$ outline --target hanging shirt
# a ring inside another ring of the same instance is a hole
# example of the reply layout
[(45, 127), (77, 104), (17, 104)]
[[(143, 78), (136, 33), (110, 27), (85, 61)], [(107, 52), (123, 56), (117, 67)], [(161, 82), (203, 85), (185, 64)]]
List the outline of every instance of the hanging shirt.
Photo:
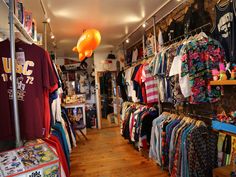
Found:
[(143, 58), (143, 54), (144, 50), (143, 52), (143, 47), (140, 47), (138, 50), (138, 60)]
[(126, 64), (131, 64), (132, 60), (132, 51), (127, 51), (126, 58)]
[(221, 88), (217, 86), (210, 86), (210, 81), (213, 80), (212, 74), (209, 68), (214, 68), (219, 69), (219, 63), (223, 63), (225, 55), (223, 50), (218, 42), (210, 38), (206, 38), (196, 41), (192, 41), (186, 45), (185, 51), (182, 58), (181, 77), (183, 77), (189, 74), (189, 79), (191, 90), (190, 103), (193, 104), (207, 103), (211, 103), (215, 102), (219, 100), (221, 95)]
[(162, 32), (163, 31), (159, 30), (158, 37), (158, 46), (159, 44), (157, 52), (158, 51), (160, 51), (162, 46), (163, 46), (164, 42)]
[(137, 102), (136, 92), (135, 91), (133, 87), (134, 86), (133, 84), (133, 80), (132, 82), (131, 78), (133, 71), (133, 69), (135, 68), (132, 67), (128, 68), (125, 72), (125, 78), (127, 86), (127, 90), (128, 96), (129, 97), (131, 98), (133, 102)]
[(139, 83), (135, 81), (135, 78), (138, 71), (141, 65), (137, 65), (137, 67), (136, 65), (133, 71), (133, 75), (132, 73), (131, 79), (133, 82), (133, 88), (135, 91), (137, 99), (136, 101), (139, 102), (143, 102), (142, 93), (141, 87), (140, 87)]
[(128, 100), (126, 90), (126, 84), (124, 78), (124, 71), (120, 71), (118, 74), (117, 79), (117, 85), (119, 86), (120, 94), (123, 100), (123, 101), (127, 101)]
[[(21, 139), (32, 139), (41, 138), (45, 136), (45, 103), (45, 99), (44, 92), (46, 89), (49, 93), (50, 88), (56, 85), (58, 81), (52, 65), (48, 54), (45, 50), (34, 44), (30, 45), (19, 41), (16, 45), (16, 49), (18, 57), (16, 60), (17, 84), (18, 105), (19, 109), (19, 119), (21, 134)], [(10, 43), (8, 39), (0, 43), (0, 59), (1, 57), (0, 72), (1, 76), (0, 83), (1, 96), (0, 103), (0, 114), (2, 117), (0, 127), (1, 131), (0, 138), (2, 140), (6, 140), (14, 137), (14, 125), (12, 101), (12, 92), (11, 69)], [(47, 113), (50, 115), (50, 112)]]
[[(181, 75), (182, 57), (182, 55), (177, 55), (174, 59), (172, 63), (171, 68), (169, 74), (169, 76), (173, 76), (178, 75), (178, 81), (180, 89), (181, 89), (181, 92), (185, 98), (189, 97), (191, 95), (191, 91), (189, 81), (189, 74), (185, 75), (187, 76), (181, 77)], [(179, 95), (179, 92), (175, 90), (174, 92), (177, 99), (180, 98), (180, 100), (182, 100), (181, 96), (176, 96)], [(177, 88), (178, 86), (174, 87)]]
[(148, 64), (144, 64), (143, 66), (142, 81), (144, 82), (145, 86), (147, 99), (147, 103), (157, 103), (158, 101), (158, 85), (157, 81), (153, 75), (151, 75), (151, 73), (149, 69), (149, 65)]
[(144, 65), (141, 65), (138, 70), (134, 79), (134, 81), (136, 81), (139, 85), (141, 87), (141, 91), (143, 100), (142, 101), (146, 103), (147, 101), (145, 100), (147, 100), (146, 96), (145, 85), (142, 81), (143, 66)]
[(229, 62), (236, 63), (236, 16), (236, 1), (234, 0), (233, 1), (229, 1), (228, 4), (223, 7), (221, 7), (218, 3), (215, 8), (216, 10), (216, 20), (215, 25), (216, 23), (213, 33), (213, 35), (215, 39), (219, 40), (222, 45), (224, 49), (226, 54), (226, 58), (227, 62)]
[(133, 51), (132, 56), (132, 62), (136, 62), (138, 58), (138, 49), (136, 47)]
[(155, 49), (154, 44), (154, 36), (152, 35), (148, 37), (146, 41), (146, 44), (147, 56), (150, 56), (154, 54), (154, 47)]

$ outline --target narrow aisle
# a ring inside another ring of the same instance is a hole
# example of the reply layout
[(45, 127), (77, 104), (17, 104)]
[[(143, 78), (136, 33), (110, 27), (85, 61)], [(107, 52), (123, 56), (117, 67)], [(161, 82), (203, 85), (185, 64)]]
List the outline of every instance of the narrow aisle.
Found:
[(80, 140), (78, 147), (74, 149), (71, 158), (71, 177), (156, 177), (168, 177), (167, 171), (162, 171), (160, 167), (156, 165), (150, 160), (148, 160), (141, 156), (139, 152), (134, 149), (127, 141), (123, 139), (119, 133), (119, 128), (110, 128), (99, 130), (89, 130), (88, 135), (89, 141)]

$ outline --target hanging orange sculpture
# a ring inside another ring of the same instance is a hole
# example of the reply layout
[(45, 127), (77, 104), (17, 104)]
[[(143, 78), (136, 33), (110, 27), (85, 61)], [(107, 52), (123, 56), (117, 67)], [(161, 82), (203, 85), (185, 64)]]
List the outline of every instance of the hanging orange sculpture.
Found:
[(95, 29), (89, 29), (84, 32), (83, 33), (79, 39), (77, 43), (77, 46), (73, 48), (73, 51), (79, 53), (79, 60), (82, 61), (87, 57), (91, 57), (93, 53), (93, 52), (99, 45), (101, 41), (101, 36), (99, 31)]

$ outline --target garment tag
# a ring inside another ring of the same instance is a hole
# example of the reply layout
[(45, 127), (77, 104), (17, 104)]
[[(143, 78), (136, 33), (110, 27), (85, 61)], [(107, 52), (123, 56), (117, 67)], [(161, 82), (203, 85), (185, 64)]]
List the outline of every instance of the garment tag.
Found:
[(25, 63), (25, 53), (23, 52), (16, 52), (16, 56), (17, 64), (22, 65), (26, 64)]

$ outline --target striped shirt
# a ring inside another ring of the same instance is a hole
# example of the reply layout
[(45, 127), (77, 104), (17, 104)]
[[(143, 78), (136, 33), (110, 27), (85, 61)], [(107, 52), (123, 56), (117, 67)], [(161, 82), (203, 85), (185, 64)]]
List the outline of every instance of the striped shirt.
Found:
[(143, 64), (142, 78), (142, 82), (144, 82), (146, 91), (147, 103), (154, 103), (158, 102), (158, 85), (157, 81), (154, 76), (152, 76), (150, 71), (149, 69), (149, 65), (147, 64)]

